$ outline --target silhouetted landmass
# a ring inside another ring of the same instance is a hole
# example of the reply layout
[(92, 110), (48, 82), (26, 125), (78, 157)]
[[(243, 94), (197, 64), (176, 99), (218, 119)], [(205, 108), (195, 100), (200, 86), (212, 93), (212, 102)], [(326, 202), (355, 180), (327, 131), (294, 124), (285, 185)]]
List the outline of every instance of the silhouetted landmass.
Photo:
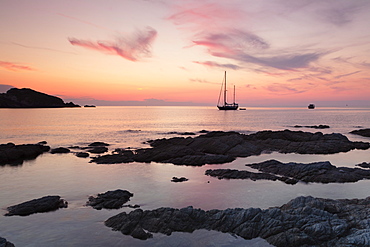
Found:
[(201, 229), (218, 231), (237, 235), (245, 239), (250, 239), (261, 237), (271, 244), (278, 247), (294, 246), (369, 246), (370, 197), (363, 199), (355, 199), (349, 200), (345, 199), (337, 200), (309, 197), (298, 197), (279, 207), (274, 207), (264, 210), (257, 208), (238, 208), (221, 210), (215, 209), (207, 211), (190, 207), (179, 209), (164, 207), (152, 210), (145, 210), (137, 209), (129, 213), (123, 212), (106, 220), (105, 225), (126, 235), (130, 235), (135, 238), (144, 240), (153, 237), (153, 233), (159, 233), (170, 235), (174, 232), (191, 232)]
[(57, 210), (60, 208), (67, 208), (68, 204), (68, 203), (59, 196), (46, 196), (41, 198), (40, 198), (18, 204), (7, 208), (8, 212), (4, 215), (7, 216), (11, 216), (16, 215), (23, 216), (27, 216), (31, 214), (38, 213), (53, 211)]
[(306, 126), (296, 125), (292, 127), (297, 128), (309, 128), (320, 129), (324, 129), (329, 128), (331, 127), (327, 125), (323, 125), (322, 124), (318, 125)]
[(220, 164), (233, 161), (237, 157), (247, 157), (253, 155), (259, 155), (266, 150), (267, 152), (276, 151), (282, 153), (317, 154), (332, 154), (342, 152), (347, 152), (354, 149), (366, 149), (370, 148), (370, 143), (364, 142), (355, 142), (349, 141), (347, 137), (338, 133), (328, 134), (324, 134), (320, 132), (314, 133), (285, 130), (283, 131), (260, 131), (256, 133), (247, 135), (234, 132), (226, 132), (216, 131), (195, 137), (177, 137), (166, 139), (161, 139), (153, 140), (148, 142), (153, 148), (148, 148), (138, 149), (134, 152), (127, 150), (117, 153), (92, 158), (91, 162), (102, 164), (106, 164), (135, 162), (153, 162), (170, 163), (178, 165), (189, 165), (198, 166), (208, 164)]
[(50, 147), (44, 145), (45, 141), (41, 143), (37, 144), (31, 144), (15, 145), (14, 143), (0, 144), (0, 165), (10, 164), (13, 165), (18, 165), (22, 164), (24, 160), (34, 159), (35, 158), (39, 155), (50, 150)]
[(61, 98), (43, 93), (27, 88), (18, 89), (16, 88), (11, 88), (5, 93), (0, 93), (0, 108), (52, 108), (75, 107), (81, 107), (71, 102), (65, 103)]
[(366, 137), (370, 137), (370, 128), (366, 129), (354, 130), (350, 132), (350, 133), (363, 136)]
[(274, 160), (269, 160), (263, 162), (245, 165), (260, 171), (262, 173), (256, 173), (243, 170), (220, 169), (208, 170), (204, 173), (207, 175), (219, 178), (220, 179), (247, 179), (256, 180), (263, 179), (276, 181), (277, 180), (290, 184), (294, 184), (300, 181), (303, 182), (328, 183), (339, 183), (356, 182), (363, 179), (370, 179), (370, 170), (366, 170), (358, 168), (338, 167), (333, 166), (329, 161), (321, 162), (316, 162), (307, 164), (290, 162), (291, 163), (284, 163)]

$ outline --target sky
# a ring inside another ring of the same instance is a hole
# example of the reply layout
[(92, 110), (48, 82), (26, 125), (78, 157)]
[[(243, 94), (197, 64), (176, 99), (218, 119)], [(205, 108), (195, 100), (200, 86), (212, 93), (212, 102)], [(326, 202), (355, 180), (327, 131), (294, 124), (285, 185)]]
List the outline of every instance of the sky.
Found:
[(227, 71), (228, 95), (231, 102), (233, 84), (236, 89), (236, 101), (242, 106), (305, 106), (312, 103), (328, 106), (370, 106), (370, 1), (365, 0), (156, 0), (4, 0), (0, 0), (0, 92), (4, 92), (11, 87), (28, 88), (60, 97), (66, 101), (104, 105), (156, 105), (216, 105), (223, 80), (224, 71)]

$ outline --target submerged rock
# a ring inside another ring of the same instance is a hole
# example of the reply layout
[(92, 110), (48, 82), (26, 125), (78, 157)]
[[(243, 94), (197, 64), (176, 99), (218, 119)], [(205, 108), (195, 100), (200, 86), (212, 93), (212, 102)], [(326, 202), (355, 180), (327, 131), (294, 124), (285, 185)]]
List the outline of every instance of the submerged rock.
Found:
[(7, 216), (14, 216), (12, 215), (26, 216), (31, 214), (38, 213), (53, 211), (57, 210), (60, 208), (67, 208), (68, 204), (67, 201), (66, 201), (59, 196), (46, 196), (38, 199), (34, 199), (17, 205), (11, 206), (7, 208), (8, 212), (4, 215)]
[(98, 194), (96, 197), (90, 196), (88, 201), (85, 206), (90, 206), (94, 208), (95, 209), (100, 210), (104, 208), (107, 209), (118, 209), (122, 207), (125, 203), (129, 201), (133, 194), (126, 190), (125, 190), (117, 189), (119, 190), (112, 191), (108, 191), (104, 193)]
[(190, 207), (180, 209), (168, 208), (161, 208), (145, 211), (138, 209), (128, 213), (124, 212), (112, 217), (105, 221), (105, 225), (132, 237), (144, 240), (153, 237), (153, 233), (159, 233), (170, 235), (174, 232), (192, 232), (200, 229), (213, 230), (237, 235), (246, 239), (251, 239), (260, 237), (266, 240), (271, 244), (278, 247), (295, 246), (364, 246), (369, 244), (370, 199), (336, 200), (307, 197), (299, 197), (280, 207), (275, 207), (264, 210), (257, 208), (239, 208), (220, 210), (215, 209), (207, 211)]
[(13, 143), (8, 143), (6, 144), (0, 144), (0, 165), (11, 164), (22, 164), (24, 160), (33, 159), (34, 159), (41, 154), (50, 150), (50, 147), (42, 144), (30, 144), (16, 145)]
[(246, 135), (235, 132), (226, 132), (216, 131), (195, 137), (177, 137), (166, 139), (161, 139), (153, 140), (148, 142), (153, 148), (145, 148), (136, 150), (135, 153), (119, 153), (100, 157), (96, 159), (92, 159), (92, 162), (103, 163), (147, 162), (153, 162), (170, 163), (178, 165), (187, 165), (198, 166), (208, 164), (220, 164), (233, 161), (237, 157), (247, 157), (253, 155), (258, 155), (265, 151), (275, 151), (283, 153), (316, 154), (330, 154), (342, 152), (347, 152), (354, 149), (366, 149), (370, 148), (370, 143), (364, 142), (353, 142), (343, 135), (335, 133), (331, 134), (324, 134), (320, 132), (314, 133), (285, 130), (283, 131), (261, 131), (250, 135)]

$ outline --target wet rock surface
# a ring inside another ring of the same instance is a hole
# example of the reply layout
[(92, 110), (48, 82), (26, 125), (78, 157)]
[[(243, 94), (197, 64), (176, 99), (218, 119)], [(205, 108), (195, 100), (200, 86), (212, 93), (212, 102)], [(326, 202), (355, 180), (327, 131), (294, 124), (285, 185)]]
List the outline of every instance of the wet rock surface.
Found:
[(117, 189), (119, 190), (112, 191), (108, 191), (104, 193), (98, 194), (96, 197), (90, 196), (87, 203), (86, 202), (86, 206), (90, 206), (94, 208), (95, 209), (100, 210), (104, 208), (107, 209), (118, 209), (122, 207), (125, 203), (129, 201), (133, 194), (126, 190)]
[(365, 129), (355, 130), (354, 130), (350, 132), (350, 133), (363, 136), (366, 137), (370, 137), (370, 128)]
[(7, 208), (8, 212), (4, 215), (7, 216), (14, 216), (12, 215), (27, 216), (36, 213), (40, 213), (58, 210), (60, 208), (65, 208), (69, 205), (68, 204), (63, 198), (62, 200), (60, 196), (47, 196), (37, 199), (35, 199), (12, 206), (11, 206)]
[(246, 135), (235, 132), (223, 132), (217, 131), (211, 132), (195, 137), (177, 137), (166, 139), (161, 139), (153, 140), (148, 142), (153, 148), (147, 148), (139, 149), (134, 152), (128, 152), (105, 155), (91, 160), (92, 162), (110, 164), (110, 163), (143, 162), (153, 162), (170, 163), (178, 165), (188, 165), (199, 166), (207, 164), (220, 164), (233, 161), (237, 157), (245, 157), (253, 155), (258, 155), (265, 151), (275, 151), (283, 153), (316, 154), (330, 154), (342, 152), (347, 152), (354, 149), (366, 149), (370, 148), (370, 143), (364, 142), (355, 142), (349, 141), (347, 137), (341, 134), (333, 133), (334, 134), (313, 133), (298, 131), (283, 130), (285, 131), (261, 131), (250, 135)]
[(50, 150), (50, 147), (42, 144), (28, 144), (16, 145), (13, 143), (9, 143), (5, 144), (0, 144), (0, 165), (10, 164), (17, 165), (22, 164), (24, 160), (33, 159), (34, 159), (41, 154)]
[(324, 199), (309, 197), (299, 197), (280, 207), (275, 207), (264, 210), (257, 208), (244, 209), (240, 208), (221, 210), (214, 209), (207, 211), (190, 207), (180, 209), (168, 208), (161, 208), (145, 211), (138, 209), (128, 213), (123, 212), (106, 220), (105, 225), (132, 237), (144, 240), (153, 237), (152, 233), (159, 233), (170, 235), (174, 232), (192, 232), (199, 229), (213, 230), (237, 235), (243, 238), (248, 239), (260, 237), (266, 240), (271, 244), (278, 247), (295, 246), (368, 246), (370, 242), (370, 198), (363, 199), (341, 200)]
[(4, 238), (0, 237), (0, 247), (14, 247), (15, 245), (8, 241)]

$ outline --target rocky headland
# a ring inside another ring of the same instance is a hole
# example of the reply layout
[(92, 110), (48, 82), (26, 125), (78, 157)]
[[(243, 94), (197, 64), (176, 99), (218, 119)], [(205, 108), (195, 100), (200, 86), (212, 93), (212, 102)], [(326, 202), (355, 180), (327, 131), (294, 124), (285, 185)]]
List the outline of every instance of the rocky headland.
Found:
[(291, 163), (283, 163), (276, 160), (269, 160), (259, 163), (249, 164), (245, 165), (260, 171), (262, 173), (256, 173), (244, 170), (218, 169), (210, 169), (205, 172), (206, 175), (212, 176), (221, 179), (245, 179), (258, 180), (262, 179), (275, 181), (278, 180), (288, 184), (295, 184), (298, 182), (331, 183), (337, 183), (356, 182), (363, 179), (370, 179), (370, 170), (357, 168), (341, 167), (335, 167), (329, 161), (311, 163), (307, 164), (290, 162)]
[(50, 150), (49, 146), (44, 145), (45, 141), (41, 143), (37, 144), (29, 144), (15, 145), (14, 143), (0, 144), (0, 165), (10, 164), (11, 165), (17, 165), (22, 164), (24, 160), (34, 159), (41, 154)]
[(46, 196), (41, 198), (35, 199), (18, 204), (7, 208), (8, 212), (4, 215), (7, 216), (14, 216), (12, 215), (27, 216), (36, 213), (40, 213), (58, 210), (60, 208), (66, 208), (68, 207), (68, 203), (63, 198), (62, 200), (60, 196)]
[(75, 107), (81, 107), (71, 102), (65, 103), (61, 98), (43, 93), (27, 88), (17, 89), (19, 88), (11, 88), (5, 93), (0, 93), (0, 108), (52, 108)]
[(170, 235), (174, 232), (191, 232), (201, 229), (211, 230), (234, 234), (246, 239), (261, 237), (276, 247), (298, 246), (370, 246), (370, 197), (365, 199), (337, 200), (316, 198), (310, 197), (297, 197), (284, 205), (263, 210), (258, 208), (239, 208), (220, 210), (215, 209), (207, 211), (190, 207), (179, 209), (165, 207), (152, 210), (145, 210), (137, 209), (129, 213), (123, 212), (106, 220), (105, 225), (126, 235), (130, 235), (135, 238), (144, 240), (153, 237), (153, 233), (159, 233)]
[(346, 136), (337, 133), (329, 134), (324, 134), (320, 132), (312, 133), (308, 132), (284, 130), (285, 131), (260, 131), (256, 133), (247, 135), (234, 132), (226, 132), (216, 131), (193, 137), (177, 137), (160, 139), (149, 141), (151, 148), (145, 148), (134, 150), (122, 150), (117, 153), (93, 157), (91, 161), (100, 164), (126, 163), (133, 162), (152, 162), (171, 163), (177, 165), (187, 165), (200, 166), (206, 164), (220, 164), (233, 161), (237, 157), (247, 157), (253, 155), (258, 155), (264, 152), (269, 152), (276, 151), (282, 153), (317, 154), (332, 154), (342, 152), (347, 152), (354, 149), (366, 149), (370, 148), (370, 143), (366, 142), (351, 142)]

